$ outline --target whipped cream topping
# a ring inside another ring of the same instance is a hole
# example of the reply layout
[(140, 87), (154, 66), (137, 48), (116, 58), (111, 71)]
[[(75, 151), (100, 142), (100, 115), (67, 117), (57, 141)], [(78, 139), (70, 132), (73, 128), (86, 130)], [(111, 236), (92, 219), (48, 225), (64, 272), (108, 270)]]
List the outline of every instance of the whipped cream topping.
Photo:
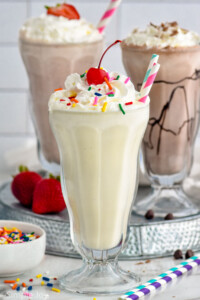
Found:
[(50, 98), (49, 103), (49, 111), (55, 110), (74, 111), (96, 112), (119, 111), (121, 110), (124, 113), (129, 110), (136, 109), (145, 106), (149, 103), (149, 97), (145, 103), (138, 101), (141, 97), (140, 93), (135, 90), (134, 86), (130, 80), (130, 78), (116, 72), (112, 72), (108, 74), (109, 80), (109, 84), (105, 82), (101, 84), (95, 85), (88, 85), (87, 78), (87, 73), (80, 75), (76, 73), (72, 74), (68, 76), (65, 82), (65, 89), (56, 90)]
[(184, 29), (179, 26), (177, 22), (173, 22), (169, 23), (162, 23), (158, 26), (151, 23), (147, 26), (145, 30), (141, 31), (135, 28), (130, 35), (125, 39), (126, 45), (146, 46), (149, 48), (155, 47), (159, 48), (163, 48), (174, 47), (172, 48), (181, 47), (188, 47), (198, 45), (200, 44), (200, 35), (195, 32)]
[(62, 44), (67, 43), (88, 43), (97, 41), (102, 39), (102, 36), (96, 28), (91, 24), (84, 19), (76, 19), (70, 20), (66, 18), (61, 16), (59, 17), (51, 15), (42, 14), (42, 15), (36, 18), (32, 18), (27, 20), (20, 30), (20, 37), (24, 39), (28, 40), (32, 42), (37, 42)]

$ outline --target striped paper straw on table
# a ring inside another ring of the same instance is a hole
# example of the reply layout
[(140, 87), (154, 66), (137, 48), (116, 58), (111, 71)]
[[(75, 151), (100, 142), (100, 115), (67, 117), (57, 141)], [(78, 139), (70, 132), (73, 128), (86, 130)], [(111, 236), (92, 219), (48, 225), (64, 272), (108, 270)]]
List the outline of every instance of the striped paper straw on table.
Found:
[(136, 300), (141, 298), (142, 297), (151, 293), (157, 289), (166, 285), (170, 282), (172, 282), (176, 279), (181, 276), (185, 273), (195, 268), (200, 265), (200, 255), (196, 255), (198, 256), (194, 256), (189, 259), (170, 269), (166, 272), (161, 274), (157, 277), (156, 277), (137, 287), (131, 291), (128, 292), (124, 295), (119, 298), (121, 300)]
[(103, 15), (99, 22), (98, 26), (97, 24), (97, 29), (98, 29), (100, 33), (104, 33), (102, 32), (106, 29), (105, 28), (110, 21), (118, 6), (120, 5), (121, 1), (122, 0), (111, 0), (109, 5), (106, 11)]
[[(141, 97), (138, 101), (145, 103), (146, 100), (149, 94), (151, 89), (156, 76), (158, 71), (160, 67), (160, 64), (156, 63), (155, 63), (150, 70), (150, 72), (146, 71), (148, 72), (148, 77), (147, 77), (143, 86), (140, 91)], [(146, 75), (145, 76), (146, 78)]]

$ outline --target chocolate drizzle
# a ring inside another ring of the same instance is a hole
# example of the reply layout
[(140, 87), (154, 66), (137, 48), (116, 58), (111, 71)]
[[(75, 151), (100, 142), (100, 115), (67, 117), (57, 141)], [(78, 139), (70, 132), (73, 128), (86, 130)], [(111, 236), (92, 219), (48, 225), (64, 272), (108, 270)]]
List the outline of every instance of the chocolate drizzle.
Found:
[[(179, 85), (173, 88), (171, 92), (170, 96), (168, 100), (161, 110), (161, 111), (158, 118), (152, 117), (149, 119), (148, 126), (150, 126), (148, 141), (144, 141), (145, 146), (150, 149), (154, 149), (154, 146), (152, 140), (152, 136), (156, 125), (159, 126), (159, 131), (157, 143), (156, 148), (156, 152), (158, 156), (160, 149), (162, 137), (162, 134), (164, 131), (169, 133), (175, 136), (178, 136), (181, 132), (184, 127), (187, 126), (187, 140), (190, 141), (193, 130), (193, 125), (196, 119), (197, 114), (199, 114), (199, 110), (196, 106), (195, 109), (195, 113), (193, 117), (190, 117), (189, 112), (188, 102), (186, 89), (184, 85), (183, 86), (183, 82), (187, 80), (191, 80), (195, 81), (199, 79), (200, 79), (200, 70), (195, 70), (195, 72), (190, 76), (184, 78), (178, 81), (174, 82), (167, 81), (163, 80), (158, 80), (154, 82), (154, 85), (159, 84), (175, 85), (179, 84)], [(183, 122), (180, 126), (177, 131), (165, 127), (165, 122), (168, 111), (169, 113), (170, 106), (174, 100), (175, 99), (175, 95), (179, 90), (183, 91), (183, 101), (186, 111), (187, 118)], [(140, 88), (142, 84), (138, 84), (138, 88)], [(196, 105), (197, 106), (197, 102)]]

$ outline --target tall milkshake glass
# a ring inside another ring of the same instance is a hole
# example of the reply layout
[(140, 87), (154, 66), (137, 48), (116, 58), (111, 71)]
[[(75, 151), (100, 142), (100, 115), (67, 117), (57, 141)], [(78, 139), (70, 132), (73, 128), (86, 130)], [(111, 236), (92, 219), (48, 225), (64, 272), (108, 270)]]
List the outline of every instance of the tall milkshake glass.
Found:
[(67, 75), (76, 72), (83, 74), (91, 65), (96, 66), (98, 62), (104, 46), (102, 35), (100, 35), (97, 29), (83, 19), (75, 20), (69, 20), (63, 17), (58, 17), (50, 15), (42, 15), (40, 17), (28, 20), (22, 28), (20, 32), (19, 45), (20, 52), (29, 78), (29, 87), (30, 91), (29, 98), (29, 106), (37, 137), (38, 147), (38, 155), (43, 167), (52, 172), (59, 171), (59, 155), (57, 146), (49, 124), (48, 115), (48, 100), (54, 89), (63, 88), (63, 83)]
[(181, 29), (176, 22), (156, 26), (152, 24), (144, 32), (135, 31), (132, 33), (133, 39), (131, 43), (131, 36), (122, 43), (122, 52), (123, 62), (128, 75), (130, 76), (136, 86), (140, 89), (142, 82), (143, 76), (148, 60), (155, 52), (159, 55), (159, 59), (161, 66), (158, 76), (151, 91), (150, 119), (147, 128), (142, 145), (143, 161), (142, 166), (152, 185), (153, 189), (153, 193), (135, 206), (135, 212), (143, 214), (149, 209), (153, 209), (157, 215), (162, 216), (172, 212), (177, 217), (190, 215), (198, 212), (197, 208), (182, 190), (182, 181), (187, 177), (190, 172), (192, 164), (194, 144), (199, 124), (200, 77), (200, 47), (198, 44), (200, 40), (198, 34)]
[[(118, 256), (125, 245), (129, 217), (137, 189), (137, 164), (139, 147), (148, 121), (149, 107), (149, 98), (146, 104), (137, 101), (137, 95), (132, 84), (125, 76), (114, 73), (109, 73), (109, 83), (93, 84), (89, 85), (86, 78), (76, 74), (69, 76), (65, 82), (66, 90), (56, 92), (51, 96), (49, 104), (49, 113), (50, 121), (60, 152), (62, 174), (61, 181), (63, 194), (69, 211), (72, 241), (83, 260), (83, 266), (79, 269), (71, 272), (61, 278), (60, 283), (63, 289), (73, 292), (91, 294), (119, 294), (127, 291), (135, 285), (139, 280), (137, 275), (123, 270), (118, 265)], [(71, 101), (68, 97), (72, 90), (78, 95)], [(126, 106), (125, 102), (132, 101), (132, 105)]]

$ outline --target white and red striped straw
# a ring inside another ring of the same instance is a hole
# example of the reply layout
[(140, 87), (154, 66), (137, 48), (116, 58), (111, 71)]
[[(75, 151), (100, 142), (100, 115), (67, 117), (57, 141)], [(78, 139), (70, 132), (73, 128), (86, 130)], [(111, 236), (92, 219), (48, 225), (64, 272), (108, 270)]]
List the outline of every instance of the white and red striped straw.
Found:
[(160, 67), (160, 64), (156, 63), (152, 66), (152, 67), (148, 75), (148, 76), (145, 81), (145, 82), (144, 86), (143, 84), (140, 92), (141, 94), (141, 98), (137, 101), (145, 103), (148, 96), (152, 87), (154, 81), (158, 71)]
[(106, 11), (103, 15), (99, 22), (98, 26), (97, 24), (97, 28), (101, 34), (102, 33), (105, 29), (107, 25), (110, 21), (113, 15), (117, 9), (118, 5), (119, 6), (121, 2), (121, 0), (111, 0), (109, 5)]

